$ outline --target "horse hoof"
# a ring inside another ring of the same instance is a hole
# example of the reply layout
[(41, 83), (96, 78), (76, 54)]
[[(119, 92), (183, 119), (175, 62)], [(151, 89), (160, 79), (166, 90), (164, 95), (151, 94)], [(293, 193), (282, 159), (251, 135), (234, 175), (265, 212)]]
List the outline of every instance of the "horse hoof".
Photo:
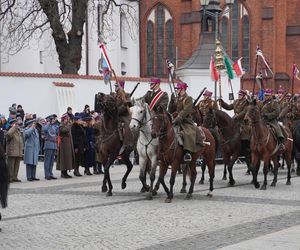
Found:
[(140, 191), (140, 193), (145, 193), (146, 191), (144, 187), (142, 187)]
[(166, 198), (165, 201), (165, 203), (171, 203), (172, 201), (172, 199), (170, 198)]
[(300, 168), (297, 168), (297, 176), (300, 176)]
[(190, 200), (192, 196), (192, 194), (187, 194), (185, 198), (185, 200)]
[(257, 190), (260, 186), (261, 185), (257, 182), (255, 183), (254, 184), (254, 185)]
[(106, 193), (106, 197), (108, 197), (112, 196), (112, 192), (110, 191)]
[(121, 189), (125, 189), (127, 185), (126, 182), (123, 182), (121, 186), (123, 188)]
[(245, 174), (246, 175), (250, 175), (251, 173), (250, 169), (249, 171), (248, 169)]
[(222, 180), (227, 180), (227, 177), (225, 176), (223, 176)]
[(153, 200), (153, 197), (151, 195), (147, 195), (146, 198), (146, 200)]
[(287, 185), (291, 185), (291, 181), (287, 181), (286, 184)]
[(204, 180), (202, 178), (199, 182), (200, 185), (203, 185), (204, 184)]
[(153, 191), (152, 192), (152, 196), (156, 196), (157, 195), (157, 191), (155, 190)]
[(266, 185), (262, 185), (261, 190), (266, 190)]
[(272, 182), (270, 186), (275, 187), (276, 186), (276, 182)]
[(186, 193), (186, 189), (182, 188), (180, 191), (180, 193)]
[(108, 191), (106, 190), (108, 190), (106, 186), (102, 186), (102, 192), (104, 193)]
[(207, 193), (207, 197), (212, 198), (213, 196), (212, 192), (208, 192), (210, 193)]
[(228, 187), (231, 187), (235, 185), (235, 181), (229, 181), (228, 183)]

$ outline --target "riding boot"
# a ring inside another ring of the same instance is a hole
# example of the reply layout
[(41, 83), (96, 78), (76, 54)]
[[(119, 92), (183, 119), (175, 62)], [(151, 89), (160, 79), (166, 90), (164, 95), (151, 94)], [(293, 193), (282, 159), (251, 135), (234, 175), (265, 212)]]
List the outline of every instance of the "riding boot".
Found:
[(84, 174), (89, 175), (93, 175), (90, 171), (88, 167), (86, 167), (84, 171)]
[(284, 137), (279, 137), (278, 139), (278, 143), (280, 144), (278, 144), (280, 151), (284, 151), (285, 149), (284, 141)]
[(61, 178), (72, 178), (72, 176), (68, 175), (67, 170), (62, 170), (61, 173)]
[(190, 152), (188, 151), (186, 151), (184, 157), (184, 162), (188, 162), (192, 161), (192, 157)]

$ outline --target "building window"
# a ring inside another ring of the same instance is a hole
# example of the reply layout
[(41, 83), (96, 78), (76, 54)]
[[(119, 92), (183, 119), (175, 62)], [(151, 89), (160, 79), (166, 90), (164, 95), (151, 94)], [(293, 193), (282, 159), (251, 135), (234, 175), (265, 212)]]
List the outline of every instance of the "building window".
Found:
[(153, 34), (154, 30), (154, 26), (152, 22), (153, 21), (148, 21), (147, 24), (147, 61), (147, 69), (146, 71), (148, 76), (150, 76), (154, 75), (154, 38)]
[(247, 10), (240, 0), (234, 2), (234, 4), (232, 9), (230, 15), (222, 17), (221, 22), (221, 38), (222, 44), (227, 53), (231, 56), (232, 60), (235, 61), (240, 58), (243, 57), (242, 63), (243, 67), (246, 71), (250, 71), (250, 24), (248, 12)]
[(242, 25), (243, 29), (242, 34), (243, 35), (242, 39), (243, 43), (243, 49), (242, 53), (243, 61), (243, 66), (247, 72), (248, 70), (249, 72), (250, 64), (250, 33), (249, 24), (249, 20), (248, 16), (244, 16), (243, 19), (243, 23), (242, 21), (243, 27)]
[(152, 10), (147, 18), (146, 28), (147, 28), (146, 35), (147, 33), (146, 42), (146, 58), (145, 62), (146, 66), (143, 69), (144, 73), (141, 74), (148, 76), (167, 77), (166, 62), (165, 64), (166, 59), (170, 59), (173, 64), (175, 60), (175, 53), (174, 30), (174, 23), (171, 15), (167, 8), (164, 5), (158, 4)]
[(168, 20), (166, 24), (166, 39), (167, 57), (170, 61), (174, 63), (175, 59), (174, 44), (174, 31), (173, 22), (172, 20)]

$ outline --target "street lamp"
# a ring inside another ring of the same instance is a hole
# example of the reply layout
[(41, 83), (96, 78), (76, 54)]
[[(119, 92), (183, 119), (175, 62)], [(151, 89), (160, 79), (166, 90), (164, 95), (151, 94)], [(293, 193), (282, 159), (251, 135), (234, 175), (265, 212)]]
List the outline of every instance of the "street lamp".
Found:
[[(218, 23), (219, 17), (229, 12), (231, 7), (234, 3), (235, 0), (225, 0), (226, 7), (227, 6), (229, 6), (229, 9), (224, 10), (220, 9), (219, 5), (219, 1), (211, 0), (200, 0), (200, 3), (202, 7), (203, 12), (203, 16), (202, 20), (203, 22), (203, 26), (201, 27), (204, 27), (204, 22), (206, 14), (214, 18), (215, 20), (215, 38), (217, 41), (218, 37)], [(215, 11), (210, 11), (213, 10)]]

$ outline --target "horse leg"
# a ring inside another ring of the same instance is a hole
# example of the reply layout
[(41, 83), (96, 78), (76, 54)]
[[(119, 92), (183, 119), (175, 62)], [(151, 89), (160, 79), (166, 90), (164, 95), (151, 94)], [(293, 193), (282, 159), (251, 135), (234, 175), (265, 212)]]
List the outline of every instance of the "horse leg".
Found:
[(172, 168), (171, 175), (169, 183), (170, 183), (170, 191), (168, 197), (165, 201), (167, 203), (171, 203), (174, 195), (173, 193), (174, 183), (175, 185), (175, 180), (178, 168), (180, 167), (180, 163), (176, 163), (178, 162), (172, 164)]
[[(113, 187), (111, 182), (110, 175), (109, 171), (110, 167), (114, 161), (115, 157), (111, 158), (109, 158), (104, 167), (104, 177), (108, 184), (108, 190), (106, 196), (112, 196), (112, 191)], [(103, 187), (102, 185), (102, 189), (103, 191)], [(106, 187), (106, 182), (105, 185)]]
[(187, 167), (184, 167), (183, 170), (182, 175), (183, 173), (183, 178), (182, 187), (180, 191), (180, 193), (186, 193), (186, 187), (187, 183), (186, 179), (187, 171), (188, 171)]
[(194, 186), (197, 174), (196, 167), (196, 162), (194, 161), (193, 160), (190, 164), (190, 168), (189, 166), (190, 172), (190, 185), (188, 193), (185, 198), (185, 199), (189, 200), (192, 196), (193, 190), (194, 190)]
[(291, 185), (291, 180), (290, 182), (291, 176), (291, 165), (292, 161), (291, 156), (289, 153), (285, 153), (284, 156), (287, 166), (288, 173), (287, 174), (287, 180), (286, 185)]
[(159, 181), (162, 185), (164, 189), (168, 196), (169, 196), (170, 191), (169, 190), (167, 186), (166, 185), (164, 178), (166, 174), (168, 168), (169, 167), (164, 164), (161, 164), (160, 166)]
[(205, 173), (206, 165), (205, 159), (204, 158), (201, 164), (202, 175), (200, 180), (199, 183), (200, 184), (204, 184), (205, 177)]
[[(103, 177), (102, 188), (101, 188), (103, 193), (107, 192), (108, 188), (107, 187), (107, 181), (105, 173), (104, 173)], [(105, 166), (107, 162), (106, 160), (105, 165), (103, 162), (103, 166)]]
[(233, 166), (237, 159), (238, 159), (239, 153), (235, 153), (231, 158), (231, 160), (230, 160), (228, 165), (229, 181), (228, 186), (234, 186), (235, 184), (235, 180), (234, 180), (232, 172)]
[(146, 160), (142, 157), (140, 157), (139, 166), (140, 164), (140, 171), (139, 178), (142, 184), (142, 190), (141, 188), (140, 192), (143, 193), (147, 191), (148, 193), (149, 189), (149, 185), (147, 188), (146, 181), (146, 174), (147, 160)]
[(226, 156), (226, 160), (224, 157), (224, 167), (222, 180), (227, 180), (227, 170), (226, 170), (228, 162), (227, 158)]
[(270, 186), (274, 186), (275, 187), (277, 182), (277, 178), (279, 165), (278, 157), (277, 156), (273, 156), (275, 157), (272, 157), (272, 160), (274, 164), (274, 175), (273, 180)]
[[(264, 162), (263, 170), (264, 176), (264, 180), (263, 184), (261, 188), (261, 190), (266, 190), (267, 184), (267, 176), (269, 168), (270, 159), (266, 159), (265, 157)], [(275, 161), (274, 164), (275, 165)], [(275, 168), (275, 166), (273, 167)]]
[(260, 160), (256, 155), (252, 153), (251, 158), (252, 158), (251, 169), (253, 180), (252, 180), (255, 187), (255, 188), (259, 188), (260, 186), (259, 181), (258, 183), (257, 178), (260, 166)]
[(126, 183), (127, 178), (133, 167), (133, 166), (129, 158), (129, 155), (126, 155), (126, 157), (123, 157), (123, 159), (127, 167), (126, 173), (124, 175), (122, 179), (122, 181), (121, 185), (122, 189), (125, 189), (127, 184)]
[(208, 162), (207, 166), (208, 166), (209, 177), (209, 181), (210, 185), (208, 194), (207, 195), (208, 197), (212, 197), (213, 196), (212, 191), (214, 190), (213, 183), (215, 175), (215, 163), (213, 158), (212, 160)]
[(155, 179), (155, 175), (157, 166), (157, 162), (156, 160), (152, 158), (151, 163), (150, 179), (150, 188), (149, 193), (147, 197), (148, 200), (152, 200), (153, 198), (153, 187)]

